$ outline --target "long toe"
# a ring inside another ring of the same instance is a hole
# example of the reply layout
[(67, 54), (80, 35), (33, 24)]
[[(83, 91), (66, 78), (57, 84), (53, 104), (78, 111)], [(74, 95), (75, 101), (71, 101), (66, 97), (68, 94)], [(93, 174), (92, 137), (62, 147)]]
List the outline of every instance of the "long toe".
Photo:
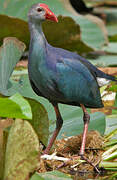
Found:
[(79, 154), (79, 156), (80, 156), (82, 160), (84, 160), (93, 167), (95, 172), (99, 174), (100, 174), (100, 170), (87, 158), (83, 155)]

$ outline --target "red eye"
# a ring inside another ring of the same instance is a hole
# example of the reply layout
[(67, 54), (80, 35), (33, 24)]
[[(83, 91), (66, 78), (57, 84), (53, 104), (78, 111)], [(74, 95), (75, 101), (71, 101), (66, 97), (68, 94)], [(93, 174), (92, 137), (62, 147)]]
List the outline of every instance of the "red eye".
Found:
[(37, 8), (37, 11), (40, 12), (43, 10), (41, 8)]

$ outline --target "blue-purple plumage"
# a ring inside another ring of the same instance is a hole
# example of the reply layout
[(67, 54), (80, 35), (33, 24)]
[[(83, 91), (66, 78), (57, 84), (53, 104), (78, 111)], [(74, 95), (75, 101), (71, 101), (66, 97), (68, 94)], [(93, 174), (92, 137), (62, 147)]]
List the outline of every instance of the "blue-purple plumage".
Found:
[(53, 103), (62, 103), (76, 105), (84, 104), (87, 107), (95, 107), (93, 108), (103, 107), (99, 89), (99, 86), (97, 81), (97, 77), (106, 78), (111, 80), (115, 80), (115, 77), (106, 74), (99, 70), (88, 61), (77, 54), (60, 48), (55, 48), (48, 44), (42, 31), (41, 27), (41, 23), (33, 23), (29, 22), (29, 25), (31, 33), (31, 38), (29, 56), (29, 63), (28, 68), (29, 72), (29, 76), (32, 86), (32, 87), (37, 94), (46, 98)]
[[(30, 71), (29, 69), (29, 74), (31, 81), (32, 83), (33, 81), (33, 87), (35, 84), (35, 89), (37, 88), (40, 93), (37, 93), (45, 97), (50, 101), (53, 102), (69, 104), (76, 105), (83, 104), (87, 107), (103, 107), (103, 106), (100, 95), (99, 88), (96, 78), (97, 77), (101, 77), (111, 79), (115, 78), (106, 74), (99, 70), (94, 66), (86, 60), (80, 56), (74, 53), (69, 52), (69, 51), (58, 48), (53, 47), (47, 43), (47, 42), (44, 37), (45, 44), (44, 42), (45, 48), (40, 50), (44, 51), (45, 55), (42, 59), (42, 63), (36, 63), (40, 61), (40, 58), (33, 55), (33, 59), (37, 60), (36, 61), (32, 60), (33, 65), (35, 62), (35, 70), (34, 70), (32, 65), (28, 67), (32, 69)], [(29, 60), (30, 62), (30, 58), (29, 56)]]

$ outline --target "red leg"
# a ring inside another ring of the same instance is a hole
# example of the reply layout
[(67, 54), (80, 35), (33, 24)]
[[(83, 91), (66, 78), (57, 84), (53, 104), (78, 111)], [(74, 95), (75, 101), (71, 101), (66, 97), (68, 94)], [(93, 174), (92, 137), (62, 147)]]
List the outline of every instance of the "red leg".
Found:
[(83, 119), (84, 123), (84, 128), (83, 133), (82, 142), (80, 150), (80, 154), (81, 156), (84, 155), (85, 147), (86, 141), (86, 137), (88, 130), (88, 126), (90, 119), (90, 117), (87, 111), (86, 112), (86, 107), (85, 109), (84, 105), (81, 104), (81, 105), (84, 115)]
[(79, 155), (80, 155), (83, 160), (84, 160), (92, 166), (93, 166), (96, 171), (96, 172), (100, 173), (97, 167), (94, 166), (92, 162), (91, 162), (84, 156), (85, 148), (86, 141), (86, 137), (88, 130), (88, 126), (90, 119), (90, 117), (84, 105), (80, 104), (84, 114), (83, 120), (84, 122), (84, 128), (83, 133), (82, 142)]
[(58, 105), (54, 105), (54, 109), (56, 114), (56, 120), (57, 118), (56, 123), (56, 129), (55, 129), (51, 138), (47, 147), (44, 151), (44, 154), (49, 154), (50, 150), (53, 145), (56, 138), (61, 128), (63, 123), (63, 119), (62, 118), (59, 110)]

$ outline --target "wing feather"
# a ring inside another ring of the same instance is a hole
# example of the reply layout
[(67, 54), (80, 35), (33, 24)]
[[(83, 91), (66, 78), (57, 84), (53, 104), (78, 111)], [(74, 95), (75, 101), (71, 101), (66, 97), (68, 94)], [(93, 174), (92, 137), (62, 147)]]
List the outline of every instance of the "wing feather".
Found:
[(97, 107), (101, 107), (103, 106), (102, 101), (100, 95), (99, 87), (97, 82), (93, 75), (92, 75), (87, 67), (79, 61), (75, 61), (72, 59), (65, 58), (61, 58), (58, 62), (57, 64), (58, 82), (58, 86), (60, 90), (68, 101), (81, 103), (87, 106)]

